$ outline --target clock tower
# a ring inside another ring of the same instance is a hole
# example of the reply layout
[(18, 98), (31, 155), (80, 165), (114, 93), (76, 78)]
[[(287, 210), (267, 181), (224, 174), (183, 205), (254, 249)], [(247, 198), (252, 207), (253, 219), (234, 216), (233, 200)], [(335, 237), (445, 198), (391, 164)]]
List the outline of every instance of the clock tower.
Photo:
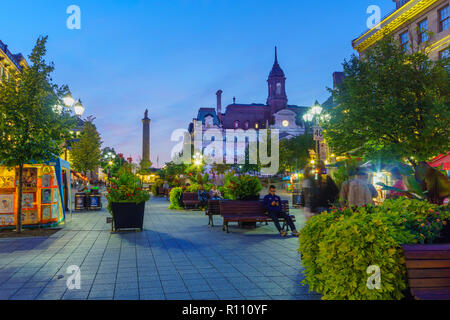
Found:
[(285, 89), (285, 83), (286, 79), (285, 75), (283, 71), (278, 63), (277, 54), (277, 47), (275, 47), (275, 61), (267, 81), (268, 83), (268, 96), (267, 103), (271, 108), (271, 112), (272, 114), (286, 107), (288, 101)]

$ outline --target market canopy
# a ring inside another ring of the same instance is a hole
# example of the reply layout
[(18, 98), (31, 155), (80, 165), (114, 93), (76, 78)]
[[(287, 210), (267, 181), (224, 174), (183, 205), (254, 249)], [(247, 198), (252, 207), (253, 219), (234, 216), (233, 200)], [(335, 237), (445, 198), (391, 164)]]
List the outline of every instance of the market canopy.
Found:
[(440, 155), (432, 160), (432, 161), (428, 163), (431, 167), (439, 168), (443, 168), (443, 170), (450, 170), (450, 152), (446, 153), (448, 154), (444, 154)]

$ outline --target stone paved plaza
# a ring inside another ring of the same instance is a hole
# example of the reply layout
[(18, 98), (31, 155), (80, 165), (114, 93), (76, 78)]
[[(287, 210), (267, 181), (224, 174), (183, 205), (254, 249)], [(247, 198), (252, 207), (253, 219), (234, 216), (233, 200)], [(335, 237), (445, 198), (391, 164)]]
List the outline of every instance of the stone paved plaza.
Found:
[[(281, 238), (272, 224), (259, 226), (252, 230), (243, 230), (232, 224), (229, 235), (221, 230), (221, 217), (215, 217), (216, 227), (208, 227), (208, 218), (201, 211), (171, 211), (167, 209), (169, 203), (166, 199), (154, 198), (147, 203), (144, 232), (110, 233), (111, 226), (106, 223), (107, 212), (74, 213), (68, 216), (65, 228), (48, 238), (0, 239), (0, 299), (102, 299), (148, 300), (223, 299), (227, 300), (260, 299), (320, 299), (318, 295), (308, 292), (308, 288), (300, 285), (302, 278), (300, 257), (297, 252), (298, 239), (294, 237)], [(67, 266), (76, 265), (81, 268), (81, 290), (68, 290), (66, 283), (68, 277)], [(297, 226), (304, 225), (304, 218), (299, 210), (291, 210), (297, 217)]]

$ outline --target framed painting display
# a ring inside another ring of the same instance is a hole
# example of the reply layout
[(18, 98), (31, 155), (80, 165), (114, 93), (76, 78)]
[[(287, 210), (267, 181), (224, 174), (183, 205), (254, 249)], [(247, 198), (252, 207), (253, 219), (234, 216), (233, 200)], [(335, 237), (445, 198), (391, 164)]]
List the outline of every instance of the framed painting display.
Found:
[(35, 194), (33, 193), (24, 193), (22, 197), (22, 208), (25, 209), (30, 209), (34, 208), (35, 196)]
[(42, 178), (42, 187), (45, 188), (50, 188), (51, 186), (51, 179), (52, 179), (51, 175), (43, 175)]
[(15, 225), (15, 219), (14, 215), (6, 215), (0, 214), (0, 225), (2, 226), (6, 226)]
[(51, 206), (49, 205), (44, 205), (46, 206), (42, 206), (42, 220), (51, 220)]
[(52, 193), (51, 189), (42, 189), (42, 196), (41, 200), (42, 204), (50, 204), (52, 199), (51, 198), (51, 193)]
[(0, 194), (0, 213), (9, 214), (7, 213), (12, 214), (15, 212), (14, 199), (14, 194)]
[(51, 218), (52, 220), (57, 219), (58, 219), (58, 212), (59, 212), (58, 208), (58, 204), (53, 204), (52, 207), (52, 218)]
[(58, 203), (59, 201), (59, 196), (58, 196), (59, 194), (58, 189), (54, 188), (52, 192), (52, 203)]
[[(35, 189), (37, 186), (37, 168), (24, 168), (23, 171), (23, 179), (22, 177), (23, 184), (23, 188), (26, 189)], [(19, 174), (17, 169), (16, 172), (16, 180), (19, 180)]]
[(11, 169), (6, 167), (0, 167), (0, 189), (10, 189), (15, 188), (15, 169)]
[(38, 222), (38, 217), (37, 210), (27, 210), (22, 213), (22, 220), (24, 224), (37, 224)]

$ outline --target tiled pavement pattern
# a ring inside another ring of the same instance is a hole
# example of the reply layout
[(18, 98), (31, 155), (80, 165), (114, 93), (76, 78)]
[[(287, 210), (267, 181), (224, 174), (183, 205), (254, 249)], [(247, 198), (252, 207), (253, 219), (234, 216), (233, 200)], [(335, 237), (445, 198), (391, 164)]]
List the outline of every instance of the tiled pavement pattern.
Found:
[[(143, 299), (147, 300), (224, 299), (229, 300), (258, 299), (319, 299), (318, 295), (308, 292), (307, 288), (300, 285), (302, 278), (301, 265), (297, 251), (298, 239), (293, 237), (281, 238), (271, 224), (259, 226), (256, 230), (243, 230), (231, 226), (229, 235), (222, 231), (220, 217), (215, 217), (216, 227), (207, 227), (207, 217), (201, 211), (171, 211), (167, 209), (168, 201), (160, 198), (154, 198), (146, 205), (145, 232), (110, 234), (110, 226), (106, 222), (107, 212), (76, 213), (68, 217), (65, 228), (48, 238), (8, 239), (0, 240), (0, 299), (44, 299), (48, 300), (67, 299), (119, 299), (126, 300)], [(66, 284), (68, 276), (66, 269), (73, 264), (81, 267), (81, 290), (68, 290)], [(297, 214), (298, 225), (302, 224), (302, 214)]]

